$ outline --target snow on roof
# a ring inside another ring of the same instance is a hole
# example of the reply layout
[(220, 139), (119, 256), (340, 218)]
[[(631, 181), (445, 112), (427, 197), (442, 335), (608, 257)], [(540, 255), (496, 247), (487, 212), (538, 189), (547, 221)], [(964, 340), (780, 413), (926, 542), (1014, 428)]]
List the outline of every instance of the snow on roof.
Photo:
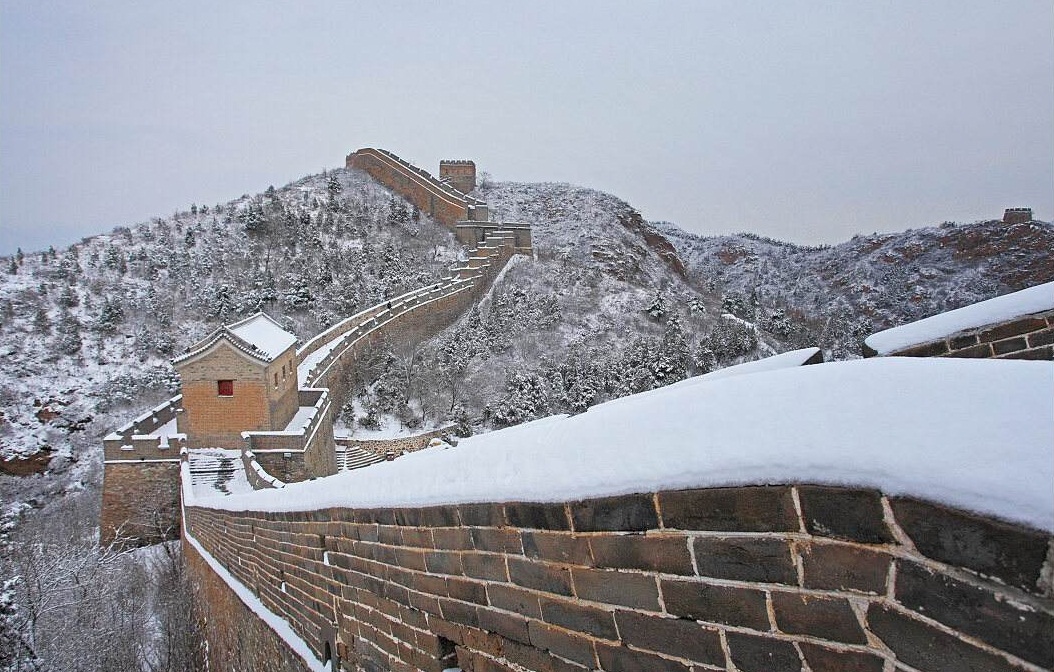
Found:
[(282, 328), (277, 322), (264, 313), (260, 312), (237, 323), (227, 326), (227, 330), (251, 345), (266, 355), (268, 359), (273, 360), (297, 342), (296, 336)]
[(881, 355), (912, 346), (934, 341), (964, 330), (977, 328), (1048, 310), (1054, 309), (1054, 281), (977, 303), (873, 334), (865, 339), (865, 344)]
[(394, 507), (494, 501), (555, 501), (671, 489), (802, 482), (878, 488), (889, 495), (910, 495), (1044, 529), (1054, 531), (1054, 362), (881, 358), (781, 369), (713, 380), (702, 384), (665, 388), (595, 406), (579, 416), (557, 416), (467, 439), (450, 449), (431, 448), (373, 467), (274, 490), (214, 499), (206, 505), (233, 510), (312, 510), (330, 507)]

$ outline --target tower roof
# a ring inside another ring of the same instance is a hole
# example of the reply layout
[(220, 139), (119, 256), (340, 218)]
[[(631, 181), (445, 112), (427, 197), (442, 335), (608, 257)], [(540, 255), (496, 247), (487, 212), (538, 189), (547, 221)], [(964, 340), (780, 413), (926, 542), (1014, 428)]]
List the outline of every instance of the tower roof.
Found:
[(203, 353), (220, 340), (225, 340), (238, 350), (264, 363), (270, 363), (296, 343), (297, 339), (295, 335), (287, 331), (277, 322), (262, 311), (238, 322), (221, 327), (193, 346), (187, 352), (173, 360), (173, 365), (178, 365)]

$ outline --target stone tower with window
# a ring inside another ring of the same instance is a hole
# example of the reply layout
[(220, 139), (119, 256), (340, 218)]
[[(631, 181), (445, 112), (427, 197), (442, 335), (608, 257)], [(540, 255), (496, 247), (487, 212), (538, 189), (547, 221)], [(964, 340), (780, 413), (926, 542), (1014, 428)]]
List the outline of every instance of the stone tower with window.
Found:
[(172, 362), (182, 381), (182, 412), (177, 415), (178, 432), (186, 435), (187, 448), (242, 448), (245, 444), (241, 432), (279, 430), (285, 428), (298, 410), (298, 386), (295, 348), (296, 338), (266, 314), (259, 313), (242, 321), (219, 328)]

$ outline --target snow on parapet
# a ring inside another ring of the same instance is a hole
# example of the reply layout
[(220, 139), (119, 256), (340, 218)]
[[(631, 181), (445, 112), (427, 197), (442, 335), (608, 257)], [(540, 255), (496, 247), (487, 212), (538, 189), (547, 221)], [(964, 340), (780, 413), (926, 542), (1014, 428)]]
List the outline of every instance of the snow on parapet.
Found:
[(1054, 309), (1054, 281), (977, 303), (873, 334), (865, 339), (865, 344), (881, 356), (913, 346), (941, 339), (961, 331), (978, 328), (1024, 316)]
[(1054, 530), (1054, 441), (1054, 362), (880, 358), (791, 368), (724, 378), (690, 386), (665, 388), (599, 405), (578, 416), (558, 416), (467, 439), (448, 449), (429, 448), (394, 461), (285, 488), (217, 499), (206, 506), (235, 510), (315, 510), (330, 507), (406, 507), (473, 502), (521, 501), (552, 502), (671, 489), (802, 482), (878, 488), (890, 495), (909, 495), (1047, 530)]

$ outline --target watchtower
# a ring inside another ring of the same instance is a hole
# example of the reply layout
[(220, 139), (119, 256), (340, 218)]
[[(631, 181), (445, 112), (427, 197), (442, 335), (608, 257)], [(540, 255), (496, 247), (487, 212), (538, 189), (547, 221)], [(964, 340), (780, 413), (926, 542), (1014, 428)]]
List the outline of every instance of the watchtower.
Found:
[(183, 410), (177, 417), (178, 432), (186, 435), (188, 448), (212, 447), (237, 449), (244, 447), (243, 432), (281, 430), (288, 425), (299, 407), (295, 346), (297, 337), (284, 329), (272, 318), (261, 312), (236, 323), (219, 328), (172, 362), (182, 381)]
[(1003, 223), (1006, 224), (1015, 224), (1031, 222), (1033, 218), (1031, 208), (1008, 208), (1004, 210)]
[(440, 160), (439, 180), (445, 182), (461, 192), (467, 194), (476, 188), (476, 166), (472, 160)]

